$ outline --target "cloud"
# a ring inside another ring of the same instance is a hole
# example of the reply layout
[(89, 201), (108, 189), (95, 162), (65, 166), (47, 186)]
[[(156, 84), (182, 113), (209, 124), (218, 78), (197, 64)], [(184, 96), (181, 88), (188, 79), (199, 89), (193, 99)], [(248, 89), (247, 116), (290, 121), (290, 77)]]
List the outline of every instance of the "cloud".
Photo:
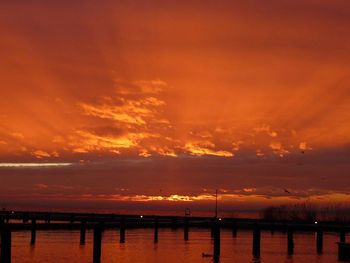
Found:
[(273, 152), (277, 154), (281, 157), (282, 157), (286, 154), (289, 154), (290, 152), (282, 147), (281, 143), (280, 142), (272, 141), (269, 146), (270, 146), (270, 147), (273, 151)]
[(37, 158), (38, 158), (38, 159), (51, 157), (52, 156), (48, 153), (44, 151), (41, 150), (37, 150), (31, 153), (31, 154)]
[(13, 132), (11, 135), (16, 138), (19, 139), (23, 139), (24, 137), (25, 136), (21, 133), (19, 132)]
[[(199, 156), (208, 155), (220, 156), (227, 157), (233, 157), (234, 155), (233, 153), (226, 151), (221, 150), (217, 151), (194, 144), (190, 143), (187, 143), (185, 146), (185, 150), (187, 150), (191, 155), (195, 155)], [(214, 146), (215, 148), (215, 145), (211, 144), (209, 144), (209, 146)]]
[(48, 187), (48, 185), (44, 184), (35, 184), (34, 186), (39, 189), (47, 189)]
[(166, 82), (159, 79), (155, 79), (157, 80), (139, 80), (134, 82), (135, 84), (136, 85), (140, 87), (142, 93), (158, 93), (162, 92), (164, 88), (168, 86), (168, 85)]
[(143, 116), (150, 112), (146, 109), (142, 108), (137, 108), (135, 109), (133, 105), (126, 106), (125, 108), (121, 107), (117, 107), (105, 105), (99, 106), (101, 107), (96, 107), (89, 105), (82, 104), (81, 106), (84, 110), (87, 115), (90, 115), (102, 118), (110, 119), (123, 122), (134, 124), (144, 124), (146, 123), (142, 116)]
[(243, 188), (243, 191), (248, 192), (252, 192), (256, 191), (256, 188)]
[(278, 135), (277, 132), (271, 130), (270, 126), (268, 125), (264, 125), (256, 128), (254, 128), (254, 131), (259, 132), (266, 132), (269, 136), (274, 137), (276, 137)]
[(74, 164), (72, 163), (0, 163), (0, 167), (11, 167), (15, 168), (32, 167), (53, 167), (66, 166), (70, 166)]
[(116, 137), (106, 136), (100, 136), (87, 131), (78, 130), (80, 131), (76, 131), (76, 136), (72, 138), (70, 145), (73, 149), (73, 151), (80, 153), (86, 153), (92, 151), (105, 151), (105, 150), (114, 152), (119, 154), (120, 153), (118, 149), (123, 148), (128, 148), (138, 145), (137, 141), (143, 138), (148, 135), (132, 133)]
[[(68, 199), (64, 194), (67, 189), (57, 189), (53, 185), (73, 185), (78, 192), (70, 198), (93, 197), (103, 199), (116, 193), (113, 189), (120, 185), (129, 189), (130, 196), (151, 196), (169, 198), (173, 195), (195, 197), (203, 195), (200, 189), (223, 188), (243, 202), (270, 202), (269, 197), (276, 201), (290, 200), (281, 189), (288, 187), (296, 199), (308, 196), (330, 196), (343, 198), (348, 189), (348, 146), (350, 142), (350, 101), (349, 86), (350, 36), (348, 32), (350, 7), (347, 1), (338, 0), (330, 1), (224, 1), (219, 5), (206, 1), (163, 1), (160, 6), (164, 12), (158, 12), (159, 2), (106, 1), (103, 5), (96, 5), (89, 1), (72, 2), (53, 0), (45, 4), (41, 1), (18, 4), (14, 1), (4, 1), (0, 4), (6, 12), (0, 19), (2, 57), (0, 63), (2, 86), (1, 90), (0, 139), (1, 178), (8, 183), (1, 190), (8, 197), (14, 192), (30, 197), (33, 184), (47, 184), (52, 194), (49, 201)], [(90, 190), (76, 186), (82, 183)], [(253, 193), (244, 190), (257, 188)], [(153, 193), (159, 189), (167, 193)]]
[(312, 150), (312, 148), (307, 146), (307, 143), (305, 142), (301, 142), (299, 145), (299, 149), (302, 150)]

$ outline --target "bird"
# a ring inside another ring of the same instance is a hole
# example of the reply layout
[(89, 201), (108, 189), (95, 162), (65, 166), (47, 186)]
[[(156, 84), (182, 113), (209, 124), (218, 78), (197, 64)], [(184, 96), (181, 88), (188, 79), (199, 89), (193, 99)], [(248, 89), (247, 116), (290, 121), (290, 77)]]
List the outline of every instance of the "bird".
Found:
[(292, 193), (286, 189), (283, 190), (287, 193), (290, 194)]
[(207, 254), (203, 252), (202, 255), (202, 257), (212, 257), (212, 255), (211, 254)]

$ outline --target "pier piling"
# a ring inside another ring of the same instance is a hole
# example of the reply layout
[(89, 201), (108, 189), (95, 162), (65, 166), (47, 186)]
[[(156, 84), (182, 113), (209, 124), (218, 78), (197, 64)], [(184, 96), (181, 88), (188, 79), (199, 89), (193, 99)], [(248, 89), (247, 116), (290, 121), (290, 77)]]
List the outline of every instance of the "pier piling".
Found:
[(321, 227), (320, 226), (317, 230), (317, 235), (316, 239), (318, 240), (316, 240), (317, 246), (317, 252), (318, 254), (322, 254), (323, 250), (323, 231)]
[(350, 243), (340, 242), (338, 242), (338, 257), (339, 261), (350, 261)]
[(214, 230), (215, 218), (211, 219), (210, 229), (211, 231), (211, 238), (214, 238)]
[(275, 231), (275, 224), (276, 223), (272, 222), (270, 228), (270, 232), (272, 236), (274, 235)]
[(23, 213), (23, 214), (22, 218), (23, 224), (27, 223), (29, 219), (28, 214), (29, 213)]
[(345, 231), (344, 227), (341, 227), (340, 232), (340, 242), (345, 242), (346, 240), (345, 235)]
[(11, 263), (11, 231), (9, 227), (3, 227), (1, 231), (1, 263)]
[(154, 243), (157, 243), (158, 241), (158, 217), (155, 217), (154, 220)]
[(188, 218), (185, 218), (184, 221), (184, 240), (187, 241), (189, 240), (189, 231), (188, 222)]
[(45, 220), (46, 223), (50, 224), (51, 220), (50, 213), (46, 213)]
[(218, 221), (216, 221), (213, 226), (214, 232), (214, 261), (218, 261), (218, 260), (220, 256), (220, 222)]
[(232, 226), (232, 235), (233, 237), (237, 237), (237, 225), (236, 221), (233, 221)]
[(70, 216), (70, 223), (73, 224), (75, 220), (75, 216), (76, 215), (72, 214)]
[(171, 221), (171, 226), (172, 230), (175, 230), (177, 227), (177, 219), (176, 218), (172, 218)]
[(255, 258), (259, 258), (260, 256), (260, 246), (261, 232), (259, 226), (256, 224), (255, 224), (253, 232), (253, 257)]
[(120, 227), (120, 243), (124, 243), (125, 241), (125, 218), (123, 217), (121, 218)]
[(36, 238), (36, 219), (32, 219), (31, 232), (31, 242), (30, 242), (32, 245), (35, 244)]
[(81, 245), (85, 244), (86, 232), (86, 221), (84, 220), (81, 221), (80, 237), (80, 243)]
[(101, 249), (102, 233), (102, 229), (101, 225), (97, 224), (94, 228), (93, 248), (93, 263), (100, 263), (101, 261)]
[(288, 255), (292, 255), (294, 252), (294, 244), (293, 235), (293, 231), (292, 227), (289, 227), (287, 231), (288, 238), (287, 236), (288, 242), (286, 243), (288, 243), (287, 247)]

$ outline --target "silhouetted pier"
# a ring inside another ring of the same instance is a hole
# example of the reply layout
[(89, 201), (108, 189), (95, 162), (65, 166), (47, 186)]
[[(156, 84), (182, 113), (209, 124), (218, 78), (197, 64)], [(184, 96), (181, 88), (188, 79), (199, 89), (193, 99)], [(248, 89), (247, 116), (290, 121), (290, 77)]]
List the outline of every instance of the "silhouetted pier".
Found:
[(293, 234), (297, 231), (312, 231), (316, 233), (316, 253), (323, 254), (323, 234), (325, 231), (330, 232), (335, 232), (339, 234), (338, 250), (340, 260), (350, 260), (350, 244), (345, 242), (345, 234), (350, 231), (349, 227), (343, 224), (339, 224), (323, 222), (302, 223), (282, 222), (272, 222), (261, 220), (250, 219), (228, 218), (177, 216), (124, 215), (112, 214), (73, 213), (13, 211), (0, 211), (0, 217), (1, 239), (1, 263), (11, 263), (11, 235), (12, 231), (21, 230), (31, 231), (31, 237), (30, 242), (33, 246), (36, 241), (36, 231), (41, 230), (80, 229), (80, 244), (84, 246), (87, 229), (93, 229), (93, 263), (99, 263), (101, 259), (101, 254), (102, 232), (106, 229), (120, 229), (120, 243), (127, 242), (127, 229), (140, 228), (154, 228), (154, 243), (159, 242), (158, 233), (158, 228), (183, 228), (185, 242), (190, 239), (190, 229), (194, 227), (207, 229), (213, 239), (213, 254), (214, 262), (218, 262), (220, 255), (220, 229), (224, 228), (232, 230), (232, 238), (239, 238), (239, 230), (244, 229), (252, 230), (252, 255), (255, 259), (260, 257), (261, 235), (261, 230), (278, 231), (282, 231), (286, 233), (286, 253), (293, 256), (294, 250), (294, 238)]

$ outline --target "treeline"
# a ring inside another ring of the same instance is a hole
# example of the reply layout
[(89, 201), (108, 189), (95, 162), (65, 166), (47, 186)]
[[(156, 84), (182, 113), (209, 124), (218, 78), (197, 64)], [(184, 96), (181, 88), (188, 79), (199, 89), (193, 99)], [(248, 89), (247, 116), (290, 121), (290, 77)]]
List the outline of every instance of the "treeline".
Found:
[(305, 222), (309, 222), (311, 223), (316, 221), (339, 222), (350, 222), (350, 207), (346, 207), (342, 205), (334, 205), (320, 206), (305, 202), (304, 203), (288, 204), (289, 205), (272, 206), (265, 208), (261, 213), (261, 217), (266, 220), (273, 221), (282, 221)]

